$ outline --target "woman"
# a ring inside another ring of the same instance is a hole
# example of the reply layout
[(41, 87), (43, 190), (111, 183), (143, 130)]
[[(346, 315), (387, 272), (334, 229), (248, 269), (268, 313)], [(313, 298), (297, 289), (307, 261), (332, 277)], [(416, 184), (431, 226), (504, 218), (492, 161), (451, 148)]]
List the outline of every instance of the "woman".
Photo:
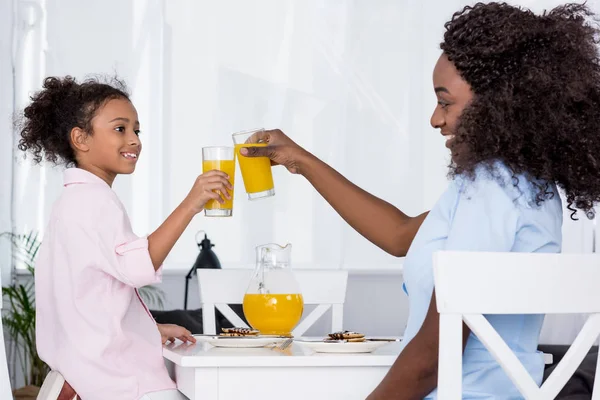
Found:
[[(242, 149), (244, 156), (269, 156), (274, 164), (284, 165), (290, 172), (303, 175), (353, 228), (388, 253), (406, 257), (404, 265), (405, 289), (411, 301), (403, 350), (387, 375), (368, 399), (405, 399), (436, 398), (439, 317), (436, 308), (432, 269), (432, 254), (439, 250), (539, 252), (561, 252), (562, 209), (557, 187), (564, 191), (573, 219), (579, 210), (589, 213), (600, 198), (600, 166), (597, 160), (600, 154), (600, 64), (596, 45), (599, 31), (585, 21), (592, 13), (583, 5), (564, 5), (541, 15), (502, 3), (479, 4), (456, 13), (446, 25), (441, 55), (433, 71), (433, 84), (438, 102), (431, 118), (431, 125), (440, 130), (452, 155), (449, 186), (430, 213), (412, 217), (354, 185), (330, 167), (296, 144), (279, 130), (268, 131), (253, 138), (268, 143), (267, 147)], [(521, 398), (519, 392), (479, 340), (464, 327), (463, 398)], [(543, 315), (495, 315), (487, 317), (539, 385), (542, 379), (543, 359), (536, 349)]]

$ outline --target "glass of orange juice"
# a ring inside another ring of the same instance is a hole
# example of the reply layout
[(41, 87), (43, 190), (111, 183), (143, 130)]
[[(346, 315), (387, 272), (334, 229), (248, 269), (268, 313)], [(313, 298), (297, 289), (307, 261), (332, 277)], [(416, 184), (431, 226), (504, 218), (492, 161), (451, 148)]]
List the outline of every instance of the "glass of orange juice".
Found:
[[(229, 177), (230, 182), (233, 187), (235, 175), (235, 160), (233, 147), (202, 147), (203, 163), (203, 173), (213, 170), (219, 170), (225, 172)], [(216, 200), (209, 200), (205, 206), (205, 216), (214, 217), (228, 217), (232, 216), (233, 204), (233, 190), (229, 193), (232, 198), (228, 199), (222, 194), (217, 191), (225, 201), (221, 204)]]
[(265, 129), (258, 129), (235, 133), (232, 135), (235, 146), (235, 156), (238, 160), (248, 198), (251, 200), (273, 196), (275, 195), (270, 159), (267, 157), (244, 157), (239, 152), (242, 147), (263, 147), (268, 145), (265, 143), (247, 143), (247, 140), (254, 134)]

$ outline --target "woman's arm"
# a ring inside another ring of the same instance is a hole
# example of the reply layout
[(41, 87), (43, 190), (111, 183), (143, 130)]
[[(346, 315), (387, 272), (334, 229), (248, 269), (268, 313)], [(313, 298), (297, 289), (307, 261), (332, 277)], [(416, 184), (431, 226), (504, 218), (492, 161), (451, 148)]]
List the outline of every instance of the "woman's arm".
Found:
[[(437, 387), (438, 360), (439, 348), (439, 315), (437, 308), (434, 289), (426, 317), (422, 326), (418, 333), (407, 345), (395, 362), (383, 380), (366, 400), (413, 400), (422, 399)], [(463, 323), (463, 351), (470, 333), (469, 328)]]
[(260, 141), (270, 144), (265, 147), (250, 147), (242, 149), (242, 155), (251, 157), (262, 156), (269, 157), (274, 165), (280, 164), (285, 166), (290, 172), (303, 175), (348, 224), (370, 241), (388, 253), (397, 256), (405, 255), (427, 213), (422, 214), (415, 217), (410, 217), (389, 203), (369, 193), (355, 185), (327, 164), (299, 146), (278, 129), (258, 133), (249, 139), (249, 144)]

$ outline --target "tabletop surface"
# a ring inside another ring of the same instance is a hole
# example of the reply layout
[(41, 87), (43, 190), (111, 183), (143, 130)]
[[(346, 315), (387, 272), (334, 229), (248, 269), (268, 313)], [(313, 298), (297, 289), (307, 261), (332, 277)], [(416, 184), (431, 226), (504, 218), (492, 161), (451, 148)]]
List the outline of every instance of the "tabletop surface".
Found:
[[(387, 343), (370, 353), (317, 353), (300, 343), (295, 342), (287, 349), (283, 351), (269, 348), (230, 348), (214, 347), (202, 340), (202, 337), (197, 337), (198, 342), (194, 344), (177, 341), (163, 346), (163, 356), (178, 365), (185, 367), (284, 367), (367, 366), (379, 366), (390, 367), (396, 359), (401, 349), (401, 342), (393, 342)], [(314, 340), (319, 338), (300, 338)]]

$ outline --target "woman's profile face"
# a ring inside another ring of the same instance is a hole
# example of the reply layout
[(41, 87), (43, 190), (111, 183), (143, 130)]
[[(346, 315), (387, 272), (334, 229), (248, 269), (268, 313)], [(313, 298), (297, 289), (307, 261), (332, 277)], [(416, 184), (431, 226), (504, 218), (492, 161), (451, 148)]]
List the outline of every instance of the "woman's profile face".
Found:
[(433, 84), (437, 99), (437, 105), (431, 117), (430, 123), (432, 127), (440, 129), (441, 134), (446, 138), (446, 147), (451, 149), (457, 124), (462, 113), (473, 97), (470, 85), (460, 76), (453, 63), (449, 60), (445, 54), (442, 54), (438, 60), (434, 69), (433, 76)]

